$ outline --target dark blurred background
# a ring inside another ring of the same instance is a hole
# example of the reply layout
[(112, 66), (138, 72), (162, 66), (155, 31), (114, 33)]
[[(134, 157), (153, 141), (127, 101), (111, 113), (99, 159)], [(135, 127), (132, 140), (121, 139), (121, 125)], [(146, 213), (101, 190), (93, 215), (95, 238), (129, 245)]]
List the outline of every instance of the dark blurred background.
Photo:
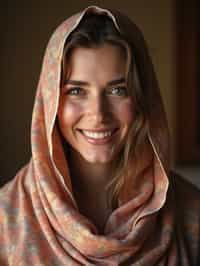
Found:
[(0, 137), (0, 186), (12, 179), (20, 168), (29, 161), (31, 155), (30, 142), (30, 126), (35, 93), (40, 72), (44, 52), (49, 38), (54, 30), (63, 20), (87, 6), (96, 4), (102, 7), (119, 9), (133, 19), (143, 32), (149, 47), (159, 82), (168, 118), (171, 135), (171, 159), (172, 167), (196, 184), (200, 186), (200, 60), (199, 44), (200, 40), (199, 22), (199, 4), (197, 0), (161, 0), (107, 1), (62, 1), (40, 0), (30, 1), (10, 0), (3, 4), (0, 11), (1, 33), (1, 47), (0, 82), (1, 86), (0, 109), (1, 124)]

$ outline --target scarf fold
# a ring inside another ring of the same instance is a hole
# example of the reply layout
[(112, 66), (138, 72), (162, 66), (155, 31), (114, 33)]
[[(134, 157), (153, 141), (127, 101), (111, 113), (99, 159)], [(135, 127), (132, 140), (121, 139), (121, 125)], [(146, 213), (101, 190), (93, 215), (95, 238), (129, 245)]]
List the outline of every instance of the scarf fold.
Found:
[[(2, 198), (0, 212), (1, 220), (6, 219), (1, 229), (0, 243), (4, 243), (0, 250), (0, 265), (113, 265), (178, 265), (178, 255), (181, 254), (184, 263), (180, 265), (189, 265), (185, 243), (176, 232), (173, 202), (173, 194), (169, 186), (169, 143), (167, 123), (157, 82), (144, 40), (138, 28), (127, 17), (116, 11), (106, 10), (95, 6), (91, 6), (63, 22), (56, 30), (50, 40), (47, 47), (37, 90), (32, 120), (31, 136), (32, 158), (27, 166), (20, 171), (12, 183), (4, 187), (1, 193)], [(127, 179), (120, 195), (119, 206), (109, 217), (105, 226), (104, 234), (99, 234), (97, 229), (92, 222), (80, 213), (73, 194), (73, 190), (68, 167), (56, 125), (56, 117), (58, 106), (61, 69), (61, 60), (65, 42), (70, 33), (75, 29), (85, 14), (90, 12), (108, 15), (114, 22), (119, 31), (125, 35), (137, 51), (137, 67), (142, 87), (148, 89), (148, 96), (151, 100), (149, 134), (150, 152), (141, 157), (137, 176), (137, 180)], [(8, 259), (6, 263), (5, 253)], [(5, 216), (5, 212), (10, 214)]]

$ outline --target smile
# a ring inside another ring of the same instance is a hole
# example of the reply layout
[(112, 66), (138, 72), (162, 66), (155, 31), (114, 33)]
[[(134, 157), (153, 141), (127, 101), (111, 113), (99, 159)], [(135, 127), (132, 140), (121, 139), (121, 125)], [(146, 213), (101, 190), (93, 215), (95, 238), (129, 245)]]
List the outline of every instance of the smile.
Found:
[(111, 136), (112, 135), (112, 131), (102, 132), (96, 132), (86, 131), (82, 131), (83, 134), (87, 137), (95, 139), (103, 139)]
[(79, 130), (82, 134), (87, 140), (89, 142), (95, 144), (104, 144), (112, 140), (113, 136), (113, 135), (119, 130), (115, 128), (115, 129), (105, 131), (99, 130), (101, 131), (87, 130)]

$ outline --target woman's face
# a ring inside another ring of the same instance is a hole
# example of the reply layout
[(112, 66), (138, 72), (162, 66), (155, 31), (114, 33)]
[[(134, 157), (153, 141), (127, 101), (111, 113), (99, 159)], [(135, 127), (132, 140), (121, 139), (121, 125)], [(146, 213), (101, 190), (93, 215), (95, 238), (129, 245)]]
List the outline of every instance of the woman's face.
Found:
[(72, 53), (68, 62), (67, 73), (63, 88), (62, 86), (58, 112), (58, 120), (61, 131), (65, 139), (70, 145), (76, 155), (80, 156), (88, 162), (93, 163), (108, 163), (115, 159), (123, 145), (125, 144), (128, 131), (134, 119), (133, 109), (134, 110), (133, 102), (127, 90), (125, 77), (126, 73), (126, 60), (121, 48), (110, 44), (106, 44), (97, 48), (75, 48)]

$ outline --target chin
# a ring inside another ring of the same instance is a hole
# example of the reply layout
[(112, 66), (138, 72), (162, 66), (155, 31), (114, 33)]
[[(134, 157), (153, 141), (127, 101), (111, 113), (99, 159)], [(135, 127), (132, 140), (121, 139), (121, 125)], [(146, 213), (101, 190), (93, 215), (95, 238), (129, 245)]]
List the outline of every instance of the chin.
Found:
[(106, 164), (111, 162), (113, 160), (111, 159), (106, 159), (108, 158), (104, 159), (100, 158), (102, 159), (94, 158), (95, 159), (91, 158), (85, 158), (83, 159), (89, 163), (94, 164)]
[(84, 160), (88, 162), (88, 163), (97, 164), (106, 164), (111, 162), (112, 160), (113, 162), (113, 156), (105, 156), (107, 155), (103, 156), (102, 155), (100, 156), (82, 156)]

